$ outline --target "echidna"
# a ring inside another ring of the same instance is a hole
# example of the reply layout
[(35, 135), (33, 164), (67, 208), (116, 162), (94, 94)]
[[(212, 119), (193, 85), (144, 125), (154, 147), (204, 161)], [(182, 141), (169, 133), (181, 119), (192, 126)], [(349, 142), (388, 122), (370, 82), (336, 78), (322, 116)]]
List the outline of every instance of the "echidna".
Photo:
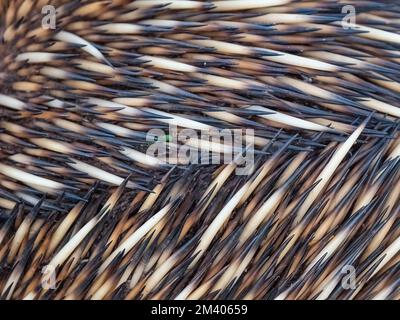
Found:
[[(178, 0), (4, 0), (0, 2), (0, 295), (1, 299), (399, 299), (400, 259), (400, 103), (400, 4), (396, 1), (348, 0), (232, 0), (200, 1)], [(242, 142), (243, 154), (253, 150), (255, 163), (246, 175), (235, 174), (240, 162), (183, 163), (178, 156), (169, 156), (173, 149), (185, 146), (200, 148), (208, 159), (234, 150), (202, 139), (199, 132), (249, 129)], [(174, 135), (190, 129), (200, 136), (183, 141), (171, 141)], [(163, 158), (146, 152), (156, 143), (167, 147)], [(348, 25), (346, 7), (355, 9), (354, 21)], [(178, 132), (170, 133), (170, 126), (176, 126)], [(166, 135), (148, 135), (155, 130)]]

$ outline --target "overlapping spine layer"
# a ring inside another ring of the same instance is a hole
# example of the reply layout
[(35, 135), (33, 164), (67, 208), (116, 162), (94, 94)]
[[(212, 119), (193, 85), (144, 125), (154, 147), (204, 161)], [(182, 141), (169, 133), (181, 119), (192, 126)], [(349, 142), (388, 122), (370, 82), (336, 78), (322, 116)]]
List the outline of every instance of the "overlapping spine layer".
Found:
[[(399, 299), (400, 257), (400, 128), (400, 5), (395, 1), (370, 1), (220, 0), (216, 1), (162, 0), (63, 1), (33, 0), (1, 0), (0, 5), (0, 298), (5, 299)], [(210, 157), (234, 151), (201, 139), (201, 133), (222, 129), (254, 132), (254, 168), (246, 175), (236, 175), (237, 163), (183, 163), (171, 150), (190, 145), (209, 152)], [(149, 132), (155, 128), (166, 134), (156, 142), (167, 146), (165, 160), (148, 154)], [(177, 134), (189, 129), (199, 134), (197, 138), (169, 142), (171, 127), (177, 127)], [(355, 25), (348, 25), (344, 7), (355, 9)], [(54, 17), (42, 8), (50, 5), (56, 9)]]

